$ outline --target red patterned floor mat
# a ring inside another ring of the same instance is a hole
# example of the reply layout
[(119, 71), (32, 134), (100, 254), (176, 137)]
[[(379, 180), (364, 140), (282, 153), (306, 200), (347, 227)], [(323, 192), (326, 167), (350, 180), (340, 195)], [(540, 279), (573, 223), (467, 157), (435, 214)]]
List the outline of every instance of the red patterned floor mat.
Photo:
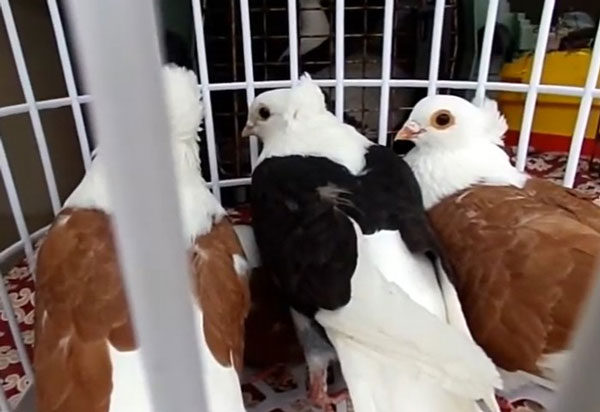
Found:
[[(31, 359), (34, 339), (33, 327), (34, 323), (34, 282), (26, 264), (22, 264), (11, 269), (4, 277), (5, 282), (20, 329), (23, 340)], [(29, 383), (27, 379), (8, 324), (5, 312), (1, 309), (0, 316), (0, 373), (4, 390), (11, 405), (15, 406), (20, 398), (22, 392), (28, 387)]]

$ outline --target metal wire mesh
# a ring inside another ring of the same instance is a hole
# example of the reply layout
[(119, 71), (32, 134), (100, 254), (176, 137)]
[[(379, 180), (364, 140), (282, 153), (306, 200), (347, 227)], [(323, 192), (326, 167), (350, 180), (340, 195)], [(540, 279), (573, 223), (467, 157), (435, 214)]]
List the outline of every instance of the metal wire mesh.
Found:
[[(497, 19), (496, 13), (499, 1), (491, 0), (480, 56), (478, 76), (457, 79), (457, 72), (463, 72), (460, 45), (473, 34), (463, 32), (461, 21), (465, 7), (459, 0), (309, 0), (284, 2), (272, 0), (192, 0), (196, 26), (198, 55), (188, 63), (199, 69), (203, 90), (212, 103), (213, 116), (208, 117), (202, 151), (205, 173), (216, 194), (223, 190), (225, 204), (244, 201), (244, 193), (238, 188), (246, 185), (257, 150), (238, 137), (246, 117), (246, 106), (257, 88), (290, 86), (298, 72), (307, 71), (325, 87), (331, 109), (343, 107), (343, 118), (371, 138), (385, 141), (389, 131), (396, 128), (415, 101), (426, 93), (473, 89), (480, 98), (486, 91), (503, 90), (527, 94), (518, 163), (522, 168), (527, 156), (528, 141), (536, 106), (537, 95), (544, 93), (582, 97), (564, 182), (568, 187), (572, 184), (593, 99), (600, 97), (596, 81), (600, 67), (600, 30), (591, 57), (589, 73), (584, 87), (540, 84), (547, 40), (554, 13), (555, 0), (546, 0), (543, 7), (532, 77), (529, 84), (489, 81), (488, 72), (494, 32), (490, 27)], [(8, 0), (0, 0), (4, 22), (8, 32), (24, 95), (24, 102), (0, 108), (0, 117), (29, 114), (53, 209), (59, 208), (53, 165), (49, 156), (40, 111), (70, 106), (84, 163), (89, 164), (88, 142), (83, 105), (91, 101), (89, 95), (77, 96), (81, 92), (63, 26), (67, 24), (56, 0), (47, 0), (68, 95), (37, 102)], [(0, 264), (8, 256), (24, 250), (30, 261), (34, 260), (33, 241), (45, 233), (43, 228), (31, 233), (23, 214), (18, 191), (13, 182), (10, 166), (11, 159), (2, 150), (1, 171), (21, 240), (0, 253)], [(327, 20), (325, 29), (308, 34), (303, 19), (306, 13), (318, 13)], [(335, 36), (337, 25), (342, 20), (344, 24), (343, 44)], [(340, 43), (344, 46), (343, 64), (335, 67)], [(10, 410), (6, 400), (0, 396), (0, 410)], [(344, 95), (342, 106), (334, 100)], [(318, 44), (306, 52), (306, 44)], [(343, 13), (335, 8), (344, 3)], [(290, 40), (289, 32), (299, 34)], [(284, 52), (291, 46), (289, 56)]]
[[(344, 58), (345, 78), (350, 79), (377, 79), (381, 78), (384, 8), (385, 0), (346, 0), (344, 9), (345, 33), (344, 38), (345, 54)], [(433, 21), (434, 1), (397, 0), (394, 7), (393, 24), (391, 77), (395, 79), (424, 78), (429, 62), (429, 37)], [(249, 0), (254, 76), (254, 81), (268, 81), (289, 79), (289, 72), (287, 7), (280, 2), (269, 0)], [(207, 0), (205, 35), (208, 58), (210, 62), (210, 82), (236, 82), (245, 80), (242, 33), (238, 1)], [(299, 42), (299, 72), (309, 72), (314, 79), (330, 79), (335, 77), (336, 7), (334, 0), (305, 0), (298, 2)], [(246, 115), (246, 95), (237, 91), (227, 91), (213, 94), (215, 127), (219, 136), (219, 169), (221, 178), (248, 176), (251, 168), (248, 144), (239, 137)], [(372, 139), (376, 139), (378, 131), (380, 88), (353, 87), (346, 89), (344, 103), (344, 119)], [(453, 78), (457, 55), (457, 4), (450, 0), (446, 5), (445, 33), (442, 50), (441, 78)], [(424, 93), (410, 88), (393, 89), (390, 94), (389, 127), (392, 131), (404, 120), (413, 104)], [(309, 33), (302, 27), (303, 13), (322, 13), (328, 25)], [(335, 104), (335, 97), (330, 88), (325, 88), (332, 111)], [(315, 46), (303, 55), (302, 50), (307, 44)]]

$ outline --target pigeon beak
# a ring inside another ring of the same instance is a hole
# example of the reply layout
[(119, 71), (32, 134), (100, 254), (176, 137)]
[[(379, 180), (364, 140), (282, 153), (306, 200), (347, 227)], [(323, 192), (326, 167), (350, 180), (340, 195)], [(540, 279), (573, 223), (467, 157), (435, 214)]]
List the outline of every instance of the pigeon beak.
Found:
[(255, 126), (252, 122), (248, 121), (242, 131), (241, 136), (247, 138), (255, 134)]
[(394, 141), (401, 140), (413, 140), (417, 138), (421, 134), (425, 131), (419, 124), (414, 121), (408, 120), (404, 125), (399, 132), (395, 135)]

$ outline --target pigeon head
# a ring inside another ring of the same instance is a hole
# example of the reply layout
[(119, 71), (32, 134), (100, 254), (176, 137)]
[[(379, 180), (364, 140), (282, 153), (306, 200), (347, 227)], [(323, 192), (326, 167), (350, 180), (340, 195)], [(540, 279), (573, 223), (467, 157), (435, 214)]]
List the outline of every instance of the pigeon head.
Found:
[(396, 135), (395, 140), (412, 140), (417, 147), (426, 146), (431, 149), (436, 148), (464, 148), (487, 141), (491, 144), (502, 146), (502, 138), (507, 129), (505, 118), (499, 113), (495, 100), (486, 100), (481, 108), (462, 98), (450, 95), (437, 95), (424, 98), (418, 102), (404, 126)]
[(313, 82), (308, 74), (304, 74), (301, 78), (299, 84), (291, 89), (278, 89), (265, 92), (256, 97), (250, 106), (247, 122), (242, 133), (244, 137), (255, 135), (264, 141), (271, 140), (274, 136), (284, 133), (296, 127), (303, 122), (323, 114), (327, 114), (324, 95), (318, 85)]
[(202, 122), (204, 113), (197, 77), (194, 72), (182, 67), (177, 66), (173, 64), (163, 66), (162, 72), (171, 137), (176, 141), (181, 141), (186, 142), (198, 140), (198, 131)]
[(195, 170), (200, 167), (199, 144), (200, 138), (198, 134), (204, 115), (204, 107), (202, 101), (197, 78), (194, 72), (185, 68), (172, 64), (168, 64), (162, 67), (162, 77), (169, 125), (176, 165), (185, 169), (189, 167)]

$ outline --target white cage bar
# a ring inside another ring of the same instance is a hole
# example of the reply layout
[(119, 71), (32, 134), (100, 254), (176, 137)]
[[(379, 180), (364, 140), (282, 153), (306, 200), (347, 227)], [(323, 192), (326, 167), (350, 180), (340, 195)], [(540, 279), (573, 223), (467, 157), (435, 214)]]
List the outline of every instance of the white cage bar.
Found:
[(7, 398), (4, 390), (0, 390), (0, 411), (3, 412), (12, 412), (12, 409)]
[[(244, 62), (245, 79), (247, 103), (249, 107), (255, 97), (254, 76), (253, 68), (252, 45), (250, 21), (249, 0), (240, 0), (240, 7), (242, 31), (242, 35)], [(250, 150), (251, 166), (253, 170), (258, 160), (259, 151), (258, 140), (256, 136), (250, 136)]]
[(298, 67), (299, 63), (298, 52), (298, 38), (297, 19), (296, 0), (288, 0), (287, 4), (288, 6), (288, 19), (289, 47), (290, 76), (290, 80), (294, 83), (299, 79), (299, 72)]
[(89, 144), (80, 103), (77, 99), (78, 93), (69, 52), (67, 45), (63, 26), (57, 3), (57, 0), (47, 0), (47, 3), (53, 27), (66, 86), (73, 114), (84, 165), (87, 171), (91, 163), (91, 156)]
[(428, 95), (435, 95), (439, 86), (438, 82), (441, 48), (445, 7), (445, 0), (435, 0), (434, 17), (432, 39), (430, 54), (428, 85)]
[(33, 266), (35, 262), (34, 250), (29, 232), (21, 206), (16, 188), (3, 142), (1, 135), (0, 137), (0, 170), (3, 180), (9, 203), (17, 230), (24, 249), (25, 254), (28, 264)]
[(478, 106), (482, 104), (485, 96), (485, 84), (488, 78), (489, 69), (492, 51), (493, 38), (497, 16), (498, 8), (498, 0), (489, 0), (483, 39), (481, 50), (479, 54), (480, 59), (475, 98), (475, 102)]
[(517, 153), (516, 167), (521, 171), (525, 170), (527, 158), (527, 153), (536, 105), (545, 57), (546, 50), (551, 21), (555, 3), (555, 0), (546, 0), (543, 8), (534, 57), (533, 58), (533, 63), (529, 85), (529, 90), (526, 97), (518, 146)]
[(385, 0), (384, 24), (383, 35), (384, 33), (382, 58), (381, 89), (379, 113), (378, 143), (385, 145), (387, 138), (389, 104), (391, 69), (392, 47), (393, 39), (392, 35), (394, 10), (394, 0)]
[(554, 410), (549, 412), (558, 412), (597, 411), (600, 404), (600, 392), (597, 385), (600, 380), (600, 362), (598, 351), (600, 344), (600, 329), (598, 319), (600, 319), (600, 282), (596, 281), (595, 286), (591, 292), (587, 304), (587, 308), (580, 325), (574, 346), (574, 353), (564, 379), (565, 384), (560, 390), (557, 403)]
[[(551, 94), (561, 96), (572, 96), (579, 97), (583, 96), (584, 91), (583, 87), (545, 84), (539, 84), (538, 93)], [(505, 91), (521, 93), (527, 93), (530, 85), (522, 83), (487, 81), (484, 88), (489, 91)], [(473, 90), (477, 89), (477, 82), (462, 80), (438, 80), (437, 86), (441, 88)], [(39, 101), (35, 103), (37, 110), (46, 110), (64, 107), (71, 105), (69, 97), (64, 97)], [(408, 79), (391, 79), (389, 83), (391, 88), (409, 87), (416, 88), (428, 88), (428, 80)], [(379, 79), (344, 79), (342, 83), (346, 87), (381, 87), (383, 81)], [(243, 90), (247, 87), (246, 82), (224, 82), (209, 84), (209, 91)], [(289, 80), (274, 80), (270, 81), (254, 81), (254, 89), (269, 89), (283, 87), (290, 87), (293, 83)], [(27, 104), (16, 104), (0, 108), (0, 118), (13, 115), (25, 113), (29, 110)], [(335, 87), (337, 79), (318, 79), (314, 81), (321, 86), (328, 87)], [(91, 102), (91, 97), (87, 95), (81, 95), (76, 99), (82, 104)], [(600, 98), (600, 87), (592, 91), (593, 98)]]
[[(141, 378), (145, 381), (153, 411), (206, 412), (206, 396), (193, 314), (186, 254), (179, 210), (170, 140), (163, 138), (169, 134), (160, 67), (158, 35), (153, 3), (145, 0), (104, 0), (70, 0), (68, 4), (76, 35), (78, 53), (82, 59), (85, 78), (96, 100), (91, 110), (96, 134), (102, 146), (108, 180), (107, 190), (114, 208), (113, 215), (117, 246), (133, 322), (145, 373)], [(115, 61), (120, 61), (120, 70), (112, 70)], [(164, 345), (164, 336), (169, 336), (169, 346)], [(162, 301), (168, 305), (156, 305)]]
[(212, 109), (212, 104), (209, 86), (209, 77), (204, 34), (202, 13), (200, 0), (192, 0), (194, 24), (196, 40), (202, 96), (205, 118), (204, 122), (206, 129), (208, 153), (209, 157), (209, 171), (211, 187), (213, 193), (218, 200), (221, 198), (219, 176), (218, 165), (218, 156), (216, 148), (214, 124)]
[[(593, 99), (600, 98), (597, 82), (600, 65), (600, 28), (597, 35), (586, 84), (582, 87), (541, 84), (544, 56), (555, 0), (546, 0), (543, 7), (531, 78), (528, 84), (488, 81), (488, 75), (499, 0), (489, 0), (477, 77), (475, 81), (438, 79), (446, 1), (435, 1), (428, 79), (394, 79), (391, 72), (394, 20), (394, 0), (385, 0), (381, 79), (345, 79), (344, 60), (344, 41), (345, 25), (344, 0), (336, 0), (335, 78), (315, 80), (318, 85), (335, 88), (335, 114), (342, 118), (344, 107), (344, 88), (349, 87), (373, 87), (381, 89), (378, 140), (384, 144), (387, 137), (390, 88), (423, 88), (431, 95), (440, 89), (475, 90), (476, 101), (480, 102), (487, 91), (506, 91), (527, 94), (519, 140), (517, 166), (524, 170), (538, 94), (581, 97), (581, 101), (563, 184), (571, 186), (575, 177), (581, 149)], [(55, 0), (47, 0), (67, 89), (67, 97), (36, 101), (11, 9), (8, 0), (0, 0), (2, 12), (25, 100), (23, 103), (0, 108), (0, 118), (20, 114), (29, 114), (39, 152), (53, 211), (58, 212), (60, 202), (39, 111), (71, 106), (84, 164), (89, 166), (89, 146), (81, 105), (91, 102), (104, 112), (103, 123), (110, 123), (105, 106), (101, 109), (109, 93), (132, 93), (134, 89), (117, 90), (103, 71), (101, 61), (95, 71), (96, 81), (94, 91), (99, 101), (93, 103), (90, 95), (78, 95), (61, 17)], [(210, 83), (210, 65), (206, 53), (201, 0), (191, 0), (199, 66), (199, 78), (205, 106), (205, 123), (210, 176), (209, 185), (218, 198), (222, 188), (250, 184), (250, 178), (220, 179), (215, 127), (212, 114), (211, 91), (245, 90), (248, 103), (254, 98), (257, 90), (291, 86), (299, 78), (298, 19), (295, 0), (287, 0), (290, 71), (288, 80), (254, 81), (249, 0), (239, 0), (242, 35), (245, 81)], [(93, 34), (111, 36), (94, 18), (113, 18), (120, 23), (119, 30), (127, 31), (128, 51), (135, 47), (150, 63), (145, 84), (156, 85), (157, 67), (155, 36), (148, 33), (154, 25), (149, 3), (142, 0), (109, 0), (99, 3), (92, 0), (71, 0), (83, 17), (93, 8), (99, 13), (92, 19), (78, 22), (80, 36), (87, 31), (90, 36), (86, 41), (97, 45), (98, 38), (92, 39)], [(34, 261), (33, 242), (45, 233), (45, 227), (29, 233), (4, 149), (0, 139), (0, 164), (5, 188), (9, 198), (20, 240), (0, 252), (0, 264), (12, 256), (23, 251), (30, 262)], [(168, 313), (186, 318), (189, 314), (185, 299), (180, 299), (185, 286), (181, 283), (172, 297), (165, 297), (164, 288), (143, 286), (135, 276), (127, 277), (128, 290), (134, 303), (133, 311), (137, 326), (141, 331), (148, 327), (148, 296), (158, 296), (173, 303)], [(143, 228), (137, 225), (126, 226), (128, 196), (116, 187), (121, 199), (117, 220), (123, 233), (166, 231), (177, 237), (171, 223), (176, 221), (177, 211), (173, 204), (165, 205), (159, 227)], [(150, 385), (157, 386), (156, 405), (164, 405), (164, 397), (169, 396), (169, 408), (176, 408), (171, 397), (180, 389), (182, 394), (176, 402), (201, 402), (201, 382), (194, 386), (195, 394), (188, 393), (195, 377), (186, 388), (173, 389), (170, 384), (150, 377)], [(136, 252), (153, 250), (153, 244), (135, 245), (123, 240), (118, 243), (124, 247), (126, 274), (144, 265)], [(161, 145), (153, 142), (149, 149), (150, 159), (145, 167), (168, 171), (159, 178), (169, 180), (167, 151), (158, 154)], [(161, 255), (184, 273), (182, 254), (176, 241), (167, 253), (161, 247)], [(152, 103), (160, 93), (153, 85), (147, 93), (155, 98), (143, 99), (146, 113), (156, 113), (157, 122), (164, 119), (161, 108)], [(161, 349), (152, 346), (153, 332), (141, 332), (142, 341), (150, 345), (147, 359), (155, 366)], [(126, 150), (120, 145), (121, 154), (109, 150), (115, 157), (115, 173), (125, 170), (124, 158)], [(589, 365), (594, 363), (584, 354), (585, 340), (577, 343), (579, 361)], [(255, 166), (258, 155), (258, 143), (254, 137), (250, 144), (251, 166)], [(193, 340), (189, 331), (179, 335), (189, 343), (178, 350), (177, 356), (185, 354)], [(192, 374), (197, 373), (201, 365), (186, 358), (186, 372)], [(8, 320), (16, 342), (22, 342), (16, 321)], [(31, 373), (25, 350), (17, 344), (24, 368)], [(111, 145), (105, 126), (100, 125), (98, 130), (100, 139)], [(0, 395), (0, 411), (11, 411), (3, 391)], [(154, 130), (146, 130), (144, 139), (152, 139), (164, 126), (160, 126)], [(127, 123), (132, 120), (122, 119), (133, 130), (144, 125)], [(9, 296), (0, 289), (0, 297), (6, 305)], [(136, 175), (122, 181), (123, 185), (134, 183)], [(129, 28), (121, 24), (126, 20), (137, 23)], [(151, 261), (158, 265), (157, 253), (153, 253)], [(9, 308), (5, 315), (15, 318)], [(142, 180), (138, 181), (140, 191), (144, 186)], [(584, 336), (595, 336), (589, 330)], [(150, 193), (148, 199), (158, 200)], [(104, 50), (116, 54), (119, 50)], [(140, 64), (134, 59), (127, 63)], [(153, 209), (147, 213), (160, 213)], [(158, 203), (164, 203), (163, 195)], [(128, 55), (125, 60), (134, 58)]]
[(338, 119), (343, 120), (344, 104), (344, 96), (345, 56), (345, 40), (344, 36), (345, 30), (344, 18), (345, 10), (345, 0), (336, 0), (335, 17), (336, 26), (335, 39), (335, 74), (336, 78), (335, 93), (335, 113)]
[(592, 93), (597, 84), (600, 71), (600, 25), (599, 25), (596, 36), (587, 77), (585, 84), (578, 114), (570, 148), (563, 184), (568, 187), (572, 187), (574, 182), (585, 133), (593, 101), (592, 97)]
[(54, 213), (57, 213), (60, 208), (60, 201), (56, 182), (46, 140), (38, 110), (35, 103), (35, 98), (25, 61), (15, 22), (10, 4), (8, 0), (0, 0), (0, 6), (12, 51), (19, 79), (26, 103), (39, 152), (46, 182), (47, 188)]

